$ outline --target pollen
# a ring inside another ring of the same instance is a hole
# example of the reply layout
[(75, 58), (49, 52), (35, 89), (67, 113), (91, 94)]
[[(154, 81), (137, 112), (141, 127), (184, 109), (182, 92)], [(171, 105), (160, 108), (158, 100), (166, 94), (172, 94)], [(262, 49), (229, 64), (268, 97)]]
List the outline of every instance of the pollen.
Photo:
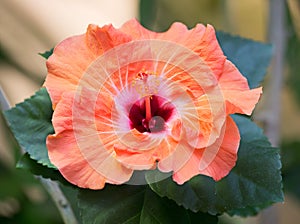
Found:
[(133, 80), (132, 85), (140, 96), (141, 98), (146, 97), (150, 97), (151, 100), (152, 95), (154, 95), (158, 93), (158, 91), (161, 81), (159, 76), (158, 73), (146, 71), (147, 70), (143, 70), (137, 74), (135, 79)]

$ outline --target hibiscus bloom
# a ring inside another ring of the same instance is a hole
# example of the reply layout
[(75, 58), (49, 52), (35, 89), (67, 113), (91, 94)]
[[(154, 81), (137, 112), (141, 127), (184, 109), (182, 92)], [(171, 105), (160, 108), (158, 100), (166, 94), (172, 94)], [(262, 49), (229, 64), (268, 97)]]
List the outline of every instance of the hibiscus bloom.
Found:
[(147, 30), (135, 20), (130, 20), (117, 30), (111, 25), (101, 27), (89, 25), (85, 34), (68, 38), (57, 45), (47, 61), (48, 74), (44, 85), (48, 90), (54, 109), (52, 121), (55, 133), (47, 137), (47, 147), (50, 160), (68, 181), (80, 187), (94, 189), (102, 189), (106, 183), (121, 184), (128, 182), (135, 170), (157, 169), (163, 172), (170, 172), (174, 181), (181, 185), (199, 173), (210, 177), (217, 181), (226, 176), (235, 165), (240, 139), (239, 131), (235, 123), (229, 115), (237, 113), (250, 115), (260, 97), (262, 90), (258, 88), (250, 90), (247, 81), (233, 64), (226, 59), (217, 41), (213, 26), (199, 24), (194, 28), (189, 30), (182, 23), (175, 23), (165, 33), (158, 33)]

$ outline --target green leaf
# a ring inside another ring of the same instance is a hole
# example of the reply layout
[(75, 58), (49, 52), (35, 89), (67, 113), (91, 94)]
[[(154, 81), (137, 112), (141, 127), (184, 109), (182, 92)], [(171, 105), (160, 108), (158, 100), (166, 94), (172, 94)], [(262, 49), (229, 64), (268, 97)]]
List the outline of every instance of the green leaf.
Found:
[[(239, 128), (241, 136), (241, 140), (238, 155), (238, 160), (236, 165), (229, 175), (217, 183), (208, 177), (200, 175), (196, 176), (186, 183), (180, 186), (173, 182), (171, 177), (159, 182), (154, 182), (164, 174), (155, 171), (147, 173), (146, 179), (154, 191), (161, 196), (166, 196), (175, 201), (180, 205), (195, 212), (199, 211), (206, 212), (214, 215), (226, 212), (233, 214), (243, 213), (245, 216), (253, 214), (253, 208), (262, 208), (269, 204), (283, 201), (283, 197), (280, 171), (281, 165), (278, 149), (272, 147), (260, 128), (255, 125), (250, 119), (244, 116), (234, 115), (233, 117)], [(252, 209), (243, 209), (247, 207)]]
[(218, 222), (217, 217), (202, 213), (193, 213), (177, 205), (172, 201), (166, 198), (162, 198), (152, 192), (148, 186), (123, 185), (119, 186), (107, 185), (103, 190), (97, 191), (87, 190), (81, 189), (79, 195), (79, 208), (81, 211), (81, 215), (83, 223), (109, 223), (111, 224), (116, 223), (120, 224), (139, 223), (147, 224), (148, 223), (159, 223), (168, 224), (179, 223), (189, 224), (194, 223), (213, 224)]
[(217, 37), (221, 47), (228, 59), (233, 62), (243, 75), (247, 78), (250, 88), (254, 88), (260, 85), (266, 73), (267, 68), (269, 65), (272, 55), (272, 47), (270, 44), (266, 44), (235, 36), (222, 32), (217, 32)]
[(244, 217), (250, 216), (254, 216), (258, 214), (262, 209), (266, 208), (272, 204), (270, 203), (265, 204), (260, 206), (247, 206), (243, 208), (235, 209), (227, 212), (228, 214), (232, 216), (234, 215)]
[(149, 28), (151, 28), (157, 18), (156, 13), (157, 15), (157, 6), (159, 2), (156, 0), (140, 0), (139, 8), (140, 14), (140, 21), (143, 26)]
[(287, 16), (287, 23), (286, 21), (288, 33), (287, 44), (286, 53), (285, 51), (286, 57), (286, 62), (288, 66), (287, 73), (288, 73), (287, 80), (288, 88), (290, 88), (295, 96), (299, 107), (300, 104), (300, 91), (299, 87), (300, 83), (300, 74), (299, 76), (300, 66), (299, 60), (300, 56), (300, 36), (297, 35), (296, 25), (295, 27), (292, 23), (296, 24), (296, 21), (293, 21), (291, 15), (290, 11), (288, 11)]
[(283, 176), (283, 180), (286, 193), (287, 192), (292, 194), (298, 198), (299, 201), (300, 199), (300, 181), (299, 177), (300, 169), (300, 141), (297, 141), (293, 142), (286, 142), (282, 143), (281, 147), (282, 151), (282, 155), (283, 169), (282, 168)]
[(48, 51), (43, 52), (45, 53), (39, 53), (39, 55), (40, 55), (46, 59), (48, 59), (53, 53), (54, 48), (53, 48)]
[(17, 163), (16, 167), (20, 169), (28, 170), (29, 171), (35, 175), (41, 176), (44, 178), (50, 179), (53, 180), (58, 181), (63, 184), (67, 186), (73, 186), (73, 185), (64, 179), (64, 178), (57, 169), (49, 169), (49, 168), (38, 163), (37, 162), (36, 160), (31, 159), (28, 153), (25, 153), (20, 159)]
[(47, 92), (45, 88), (41, 88), (35, 95), (21, 103), (16, 105), (17, 106), (3, 113), (7, 121), (8, 125), (12, 131), (16, 139), (20, 146), (29, 154), (31, 158), (35, 160), (39, 163), (44, 165), (50, 168), (56, 168), (49, 160), (46, 145), (46, 137), (50, 134), (54, 133), (53, 127), (51, 121), (53, 111), (51, 101)]
[(179, 206), (173, 201), (166, 198), (161, 198), (155, 193), (151, 190), (147, 188), (144, 198), (144, 203), (141, 214), (140, 223), (161, 223), (166, 224), (171, 223), (169, 224), (178, 223), (208, 223), (210, 224), (219, 222), (217, 216), (213, 216), (199, 212), (198, 213), (194, 213), (183, 208), (183, 207)]
[(102, 190), (98, 191), (94, 191), (90, 190), (80, 189), (78, 206), (81, 211), (82, 223), (132, 223), (132, 220), (136, 220), (140, 215), (140, 210), (143, 205), (143, 196), (146, 188), (139, 186), (132, 186), (128, 185), (116, 186), (108, 185)]

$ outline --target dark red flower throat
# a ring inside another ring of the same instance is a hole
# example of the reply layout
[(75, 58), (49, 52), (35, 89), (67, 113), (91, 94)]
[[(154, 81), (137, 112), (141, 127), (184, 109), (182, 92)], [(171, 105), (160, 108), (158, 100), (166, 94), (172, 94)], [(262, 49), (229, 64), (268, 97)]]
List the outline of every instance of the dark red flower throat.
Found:
[(147, 96), (141, 99), (134, 103), (130, 109), (129, 113), (130, 125), (131, 129), (136, 129), (141, 133), (145, 132), (149, 132), (154, 133), (159, 132), (165, 130), (165, 124), (172, 116), (174, 112), (175, 108), (170, 102), (159, 96), (153, 95), (151, 96)]

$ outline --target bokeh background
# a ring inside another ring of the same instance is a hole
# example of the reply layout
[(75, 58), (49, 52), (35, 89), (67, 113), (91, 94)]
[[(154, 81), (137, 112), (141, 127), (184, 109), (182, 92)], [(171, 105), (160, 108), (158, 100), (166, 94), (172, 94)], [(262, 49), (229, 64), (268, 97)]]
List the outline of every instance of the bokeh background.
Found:
[[(78, 0), (0, 0), (0, 86), (5, 93), (11, 105), (21, 102), (40, 88), (46, 75), (45, 60), (37, 54), (52, 48), (59, 42), (69, 36), (84, 33), (89, 23), (101, 25), (111, 23), (118, 28), (127, 20), (134, 17), (138, 18), (144, 26), (155, 31), (165, 31), (173, 21), (183, 22), (189, 27), (193, 27), (197, 23), (211, 24), (218, 30), (226, 32), (266, 43), (273, 42), (275, 36), (279, 38), (279, 45), (274, 45), (274, 54), (279, 53), (279, 61), (274, 60), (264, 84), (264, 95), (255, 112), (254, 119), (269, 132), (274, 132), (276, 139), (272, 142), (281, 148), (285, 197), (285, 203), (275, 205), (272, 209), (255, 217), (248, 218), (230, 217), (226, 215), (222, 216), (220, 223), (254, 223), (264, 223), (265, 217), (274, 216), (277, 224), (296, 224), (300, 219), (300, 74), (300, 0), (278, 0), (283, 2), (281, 9), (283, 13), (275, 20), (270, 16), (272, 9), (277, 0), (182, 0)], [(0, 119), (0, 223), (63, 223), (53, 202), (41, 185), (30, 173), (15, 169), (15, 164), (20, 154), (18, 147), (6, 126), (2, 116)], [(280, 85), (272, 86), (273, 74), (281, 74)], [(268, 131), (268, 117), (274, 117), (276, 128)], [(270, 99), (275, 96), (278, 103), (277, 109), (269, 105)], [(282, 70), (278, 71), (276, 64), (282, 64)], [(280, 33), (275, 35), (272, 30)]]

